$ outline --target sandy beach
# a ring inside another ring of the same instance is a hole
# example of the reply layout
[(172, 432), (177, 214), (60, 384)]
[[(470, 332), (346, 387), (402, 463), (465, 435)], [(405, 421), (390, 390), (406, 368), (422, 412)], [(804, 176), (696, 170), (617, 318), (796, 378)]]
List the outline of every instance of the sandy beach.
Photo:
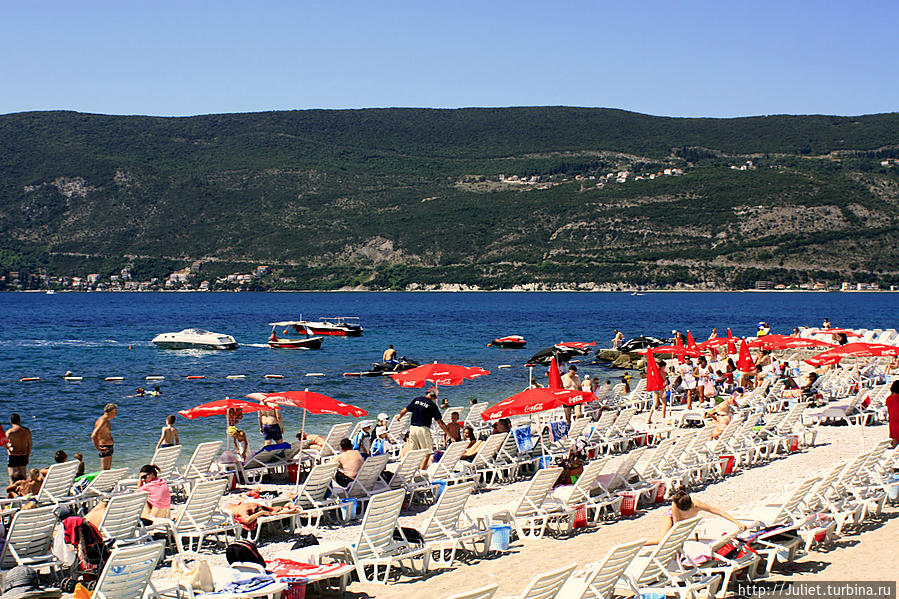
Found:
[[(437, 598), (495, 583), (499, 584), (498, 597), (521, 593), (533, 575), (573, 562), (579, 566), (602, 559), (610, 547), (619, 543), (657, 536), (666, 503), (629, 518), (612, 520), (573, 536), (514, 542), (508, 553), (459, 565), (453, 569), (434, 569), (424, 578), (402, 578), (387, 586), (354, 582), (346, 589), (349, 597), (401, 598), (413, 595)], [(816, 446), (757, 467), (749, 468), (696, 492), (695, 496), (704, 502), (729, 511), (736, 511), (763, 495), (783, 491), (807, 474), (817, 472), (872, 447), (888, 433), (883, 425), (870, 427), (821, 427)], [(899, 531), (899, 509), (888, 506), (880, 517), (870, 517), (861, 529), (848, 528), (831, 546), (813, 550), (788, 567), (777, 566), (768, 582), (785, 581), (888, 580), (899, 581), (899, 572), (894, 567), (895, 540)], [(470, 509), (501, 505), (513, 500), (526, 483), (519, 482), (499, 489), (473, 495), (468, 505)], [(321, 528), (317, 534), (320, 541), (352, 541), (358, 527)], [(271, 559), (289, 551), (293, 541), (273, 539), (260, 547), (263, 557)], [(400, 526), (412, 526), (423, 521), (427, 510), (400, 516)], [(223, 554), (205, 557), (215, 564), (225, 564)], [(154, 578), (165, 578), (170, 571), (166, 568), (158, 571)]]

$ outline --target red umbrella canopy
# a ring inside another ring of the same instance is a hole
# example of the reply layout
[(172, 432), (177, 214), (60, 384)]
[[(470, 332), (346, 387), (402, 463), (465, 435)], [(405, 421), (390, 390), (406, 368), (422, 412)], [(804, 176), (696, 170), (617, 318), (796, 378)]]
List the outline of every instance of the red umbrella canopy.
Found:
[(595, 341), (590, 342), (561, 342), (555, 345), (563, 347), (584, 348), (590, 346), (595, 346)]
[(435, 363), (431, 364), (425, 364), (390, 376), (402, 387), (423, 387), (429, 382), (436, 385), (459, 385), (464, 381), (490, 374), (490, 372), (479, 367), (468, 367), (464, 366)]
[(554, 356), (551, 360), (548, 375), (548, 383), (550, 389), (563, 389), (560, 372), (556, 360)]
[(646, 391), (660, 391), (664, 389), (666, 385), (665, 379), (662, 375), (653, 355), (651, 348), (647, 353), (646, 362)]
[(748, 341), (747, 342), (750, 348), (762, 347), (768, 350), (769, 346), (777, 342), (792, 338), (788, 336), (779, 334), (769, 334), (761, 337), (757, 337)]
[(894, 356), (899, 355), (899, 347), (881, 344), (876, 344), (856, 342), (834, 347), (813, 357), (806, 360), (807, 363), (814, 365), (835, 364), (841, 361), (844, 357), (853, 356), (864, 357), (885, 356), (890, 355)]
[(189, 419), (228, 414), (230, 410), (240, 411), (242, 413), (248, 413), (271, 410), (271, 407), (240, 399), (224, 398), (226, 399), (217, 400), (188, 409), (179, 411), (179, 414)]
[(728, 332), (727, 339), (727, 353), (732, 354), (736, 353), (736, 349), (733, 336), (730, 328), (726, 331)]
[(756, 366), (750, 355), (748, 343), (744, 337), (741, 342), (737, 364), (737, 370), (744, 372), (750, 372), (756, 370)]
[(275, 406), (291, 406), (303, 409), (313, 414), (332, 414), (346, 416), (361, 417), (367, 415), (366, 411), (358, 407), (334, 399), (326, 395), (308, 391), (288, 391), (272, 393), (251, 393), (246, 397), (261, 401), (268, 405)]
[(484, 410), (482, 417), (485, 421), (501, 418), (535, 413), (566, 406), (570, 406), (595, 400), (596, 396), (590, 392), (572, 390), (541, 388), (531, 388), (514, 395)]
[(679, 345), (664, 345), (649, 349), (636, 352), (638, 353), (646, 355), (651, 352), (653, 353), (677, 355), (677, 356), (682, 358), (683, 356), (698, 357), (702, 355), (702, 350), (699, 348), (690, 348)]
[[(774, 335), (757, 338), (757, 340), (748, 342), (751, 347), (761, 346), (771, 350), (788, 349), (794, 349), (810, 347), (837, 347), (837, 345), (823, 341), (790, 336)], [(775, 337), (772, 339), (768, 338)]]
[(686, 339), (687, 347), (692, 348), (696, 348), (697, 345), (689, 329), (686, 333)]

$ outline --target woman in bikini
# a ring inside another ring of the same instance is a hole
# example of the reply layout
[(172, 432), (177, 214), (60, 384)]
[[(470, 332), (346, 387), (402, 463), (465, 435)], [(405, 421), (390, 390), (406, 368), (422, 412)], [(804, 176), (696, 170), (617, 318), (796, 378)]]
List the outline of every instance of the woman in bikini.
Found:
[(672, 505), (668, 510), (657, 539), (646, 543), (649, 544), (658, 544), (668, 531), (675, 523), (698, 516), (700, 512), (707, 512), (723, 518), (731, 522), (737, 526), (739, 532), (745, 531), (747, 527), (723, 510), (693, 499), (682, 485), (671, 496)]

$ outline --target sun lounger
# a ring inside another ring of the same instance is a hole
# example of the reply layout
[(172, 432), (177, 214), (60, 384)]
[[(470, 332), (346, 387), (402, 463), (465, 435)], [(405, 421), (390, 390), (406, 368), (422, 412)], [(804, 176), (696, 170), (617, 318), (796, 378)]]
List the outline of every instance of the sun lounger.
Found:
[(31, 567), (39, 571), (48, 568), (52, 574), (56, 575), (61, 564), (60, 560), (54, 556), (51, 550), (54, 528), (57, 522), (54, 505), (28, 510), (21, 510), (15, 513), (10, 524), (3, 547), (0, 551), (0, 568), (7, 570), (18, 565)]
[(407, 494), (410, 503), (414, 502), (416, 495), (425, 495), (433, 497), (434, 493), (434, 485), (420, 474), (421, 465), (424, 460), (431, 452), (427, 449), (419, 449), (408, 452), (397, 467), (390, 479), (389, 486), (390, 490), (402, 488)]
[(561, 568), (548, 572), (534, 576), (525, 589), (518, 595), (508, 597), (504, 599), (551, 599), (557, 596), (559, 592), (566, 583), (577, 566), (577, 564), (573, 563)]
[(499, 588), (497, 584), (493, 584), (484, 587), (449, 596), (445, 599), (492, 599)]
[(386, 584), (390, 579), (391, 571), (395, 571), (395, 567), (404, 565), (415, 574), (422, 574), (428, 570), (428, 553), (423, 548), (414, 547), (405, 541), (394, 539), (394, 532), (397, 526), (397, 520), (405, 495), (404, 489), (396, 489), (375, 495), (368, 503), (356, 540), (351, 544), (327, 543), (313, 547), (284, 552), (283, 557), (307, 563), (320, 564), (336, 561), (354, 565), (359, 581)]
[(502, 523), (511, 525), (520, 538), (540, 538), (551, 523), (570, 518), (570, 512), (560, 510), (557, 503), (551, 501), (548, 506), (544, 505), (553, 485), (563, 470), (558, 467), (539, 469), (525, 489), (518, 501), (498, 509), (492, 506), (478, 509), (471, 512), (485, 528), (488, 523)]
[(219, 453), (222, 443), (221, 441), (212, 441), (198, 444), (185, 467), (180, 473), (174, 472), (170, 479), (166, 479), (171, 488), (180, 488), (189, 493), (191, 485), (196, 481), (212, 478), (211, 467)]
[(572, 577), (560, 595), (573, 599), (612, 599), (615, 595), (615, 588), (624, 574), (625, 570), (644, 546), (645, 540), (641, 539), (634, 542), (619, 545), (612, 547), (602, 562), (595, 564), (587, 564), (584, 571)]
[(86, 510), (90, 509), (100, 501), (104, 499), (108, 499), (116, 489), (128, 471), (127, 467), (118, 469), (102, 470), (80, 490), (73, 500)]
[(350, 431), (353, 426), (351, 422), (334, 424), (326, 436), (323, 446), (319, 449), (308, 449), (304, 450), (304, 454), (308, 454), (315, 460), (319, 462), (336, 455), (340, 453), (339, 445), (341, 440), (348, 437)]
[(113, 496), (108, 502), (102, 519), (98, 527), (105, 541), (114, 539), (117, 547), (131, 543), (145, 540), (147, 536), (141, 521), (142, 511), (147, 501), (147, 492), (137, 492)]
[(219, 503), (228, 485), (228, 481), (223, 479), (198, 482), (192, 490), (188, 499), (174, 520), (166, 519), (154, 519), (154, 524), (148, 529), (152, 532), (158, 530), (166, 532), (173, 541), (179, 554), (193, 549), (193, 542), (196, 538), (196, 551), (200, 552), (204, 540), (210, 537), (234, 538), (238, 538), (238, 526), (230, 515), (219, 510)]
[(385, 455), (372, 456), (365, 460), (357, 475), (345, 488), (334, 485), (333, 493), (345, 498), (356, 498), (360, 503), (364, 503), (376, 494), (390, 489), (381, 477), (390, 456)]
[(150, 596), (158, 596), (150, 581), (152, 575), (164, 553), (164, 543), (153, 543), (149, 544), (114, 549), (107, 560), (93, 589), (92, 596), (98, 599), (141, 599), (150, 586)]
[(42, 486), (35, 499), (39, 505), (51, 504), (55, 506), (67, 501), (71, 501), (75, 499), (71, 494), (72, 489), (79, 465), (77, 459), (51, 465), (46, 474)]
[(604, 457), (585, 464), (575, 484), (556, 487), (553, 492), (552, 497), (564, 510), (573, 511), (582, 506), (587, 510), (588, 519), (592, 511), (592, 520), (597, 523), (605, 510), (613, 511), (617, 510), (623, 498), (605, 492), (597, 482), (598, 477), (604, 468), (610, 461), (611, 457)]

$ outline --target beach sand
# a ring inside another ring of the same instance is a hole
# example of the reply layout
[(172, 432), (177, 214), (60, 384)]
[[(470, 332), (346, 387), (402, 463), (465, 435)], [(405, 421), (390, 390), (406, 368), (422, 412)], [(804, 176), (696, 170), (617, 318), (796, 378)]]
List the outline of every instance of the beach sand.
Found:
[[(521, 592), (533, 576), (573, 562), (579, 566), (601, 560), (613, 545), (638, 539), (656, 537), (665, 516), (665, 503), (634, 517), (610, 521), (571, 537), (553, 538), (515, 542), (507, 554), (460, 565), (452, 570), (435, 570), (424, 578), (403, 578), (387, 586), (354, 582), (348, 586), (348, 597), (374, 597), (387, 599), (414, 596), (439, 598), (494, 583), (500, 584), (497, 596), (514, 595)], [(704, 502), (726, 510), (735, 511), (762, 495), (784, 491), (805, 476), (828, 468), (838, 460), (849, 458), (864, 450), (870, 449), (887, 434), (886, 426), (864, 427), (821, 427), (816, 447), (775, 460), (765, 465), (747, 469), (696, 492), (694, 496)], [(888, 506), (881, 517), (870, 518), (863, 532), (847, 529), (835, 543), (824, 551), (814, 550), (798, 559), (788, 570), (778, 565), (769, 581), (862, 580), (899, 580), (899, 571), (894, 566), (895, 540), (899, 534), (899, 509)], [(471, 496), (469, 508), (504, 504), (515, 498), (525, 483), (521, 482), (500, 489)], [(321, 541), (351, 541), (358, 528), (353, 526), (320, 530), (318, 534)], [(290, 549), (291, 542), (273, 542), (261, 546), (261, 553), (269, 560)], [(400, 518), (400, 525), (412, 526), (425, 519), (427, 511)], [(222, 554), (208, 557), (212, 563), (224, 562)], [(167, 576), (168, 568), (157, 572), (153, 579)]]

